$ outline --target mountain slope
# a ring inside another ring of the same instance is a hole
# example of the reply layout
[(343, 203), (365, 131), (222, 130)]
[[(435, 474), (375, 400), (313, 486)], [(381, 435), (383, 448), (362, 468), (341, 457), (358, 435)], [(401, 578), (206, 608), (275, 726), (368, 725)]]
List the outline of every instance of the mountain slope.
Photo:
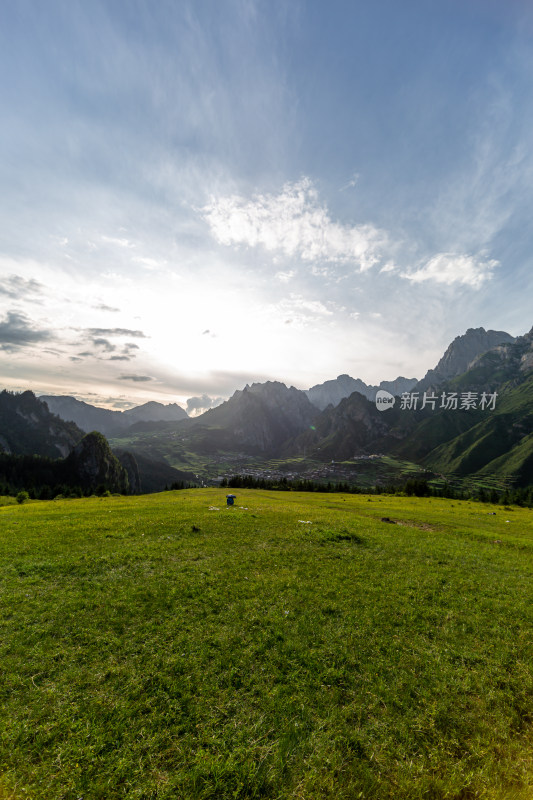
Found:
[(522, 380), (517, 376), (499, 387), (499, 397), (494, 412), (462, 434), (443, 443), (428, 453), (423, 462), (433, 469), (448, 473), (455, 473), (462, 475), (479, 473), (485, 475), (494, 474), (509, 477), (514, 477), (518, 485), (528, 485), (533, 482), (533, 370), (528, 370), (530, 374)]
[(305, 393), (292, 387), (288, 388), (281, 382), (267, 382), (262, 384), (257, 383), (235, 392), (231, 398), (219, 406), (190, 421), (188, 429), (189, 433), (201, 448), (210, 447), (215, 449), (242, 450), (249, 453), (275, 453), (285, 441), (306, 429), (317, 415), (318, 411), (311, 403)]
[(374, 452), (372, 442), (388, 434), (393, 420), (389, 413), (394, 414), (394, 420), (397, 415), (394, 411), (385, 413), (378, 411), (375, 405), (358, 392), (354, 392), (347, 398), (343, 398), (337, 406), (330, 406), (320, 413), (314, 421), (312, 429), (308, 429), (286, 443), (285, 454), (305, 455), (320, 460), (347, 460), (356, 455), (366, 454)]
[(47, 404), (50, 411), (67, 421), (72, 421), (84, 431), (91, 431), (95, 430), (106, 435), (110, 435), (116, 430), (120, 430), (125, 426), (122, 412), (99, 408), (70, 396), (58, 396), (42, 395), (39, 399)]

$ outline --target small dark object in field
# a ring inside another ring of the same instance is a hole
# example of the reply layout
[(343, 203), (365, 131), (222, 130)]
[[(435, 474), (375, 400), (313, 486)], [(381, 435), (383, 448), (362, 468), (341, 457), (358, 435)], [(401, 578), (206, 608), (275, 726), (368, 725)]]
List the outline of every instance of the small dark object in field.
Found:
[(392, 524), (396, 524), (396, 522), (388, 517), (383, 517), (382, 516), (381, 521), (384, 522)]
[(496, 512), (488, 512), (490, 516), (491, 515), (496, 515)]
[(191, 527), (191, 531), (194, 532), (199, 532), (201, 529), (197, 526), (194, 523)]

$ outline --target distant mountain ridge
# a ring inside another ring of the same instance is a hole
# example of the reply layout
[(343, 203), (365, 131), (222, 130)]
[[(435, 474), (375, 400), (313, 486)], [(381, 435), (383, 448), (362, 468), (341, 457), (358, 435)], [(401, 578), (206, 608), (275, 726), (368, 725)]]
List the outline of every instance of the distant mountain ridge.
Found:
[(178, 421), (189, 418), (187, 412), (176, 403), (165, 405), (154, 401), (150, 401), (142, 405), (123, 411), (115, 411), (94, 406), (70, 396), (41, 395), (39, 399), (47, 404), (50, 411), (65, 420), (72, 421), (84, 431), (98, 431), (107, 436), (115, 436), (137, 422), (142, 421), (150, 422), (155, 421)]
[(139, 406), (125, 410), (122, 414), (127, 421), (128, 425), (138, 422), (177, 421), (188, 418), (188, 414), (182, 407), (175, 403), (165, 405), (155, 401), (150, 401)]
[(355, 379), (346, 374), (343, 374), (334, 379), (312, 387), (305, 391), (309, 399), (318, 409), (323, 410), (329, 405), (337, 406), (344, 398), (348, 397), (354, 392), (358, 392), (369, 400), (374, 400), (378, 390), (382, 389), (394, 395), (400, 395), (404, 392), (409, 391), (417, 384), (417, 378), (405, 378), (401, 376), (392, 381), (382, 381), (379, 386), (369, 385), (359, 379)]

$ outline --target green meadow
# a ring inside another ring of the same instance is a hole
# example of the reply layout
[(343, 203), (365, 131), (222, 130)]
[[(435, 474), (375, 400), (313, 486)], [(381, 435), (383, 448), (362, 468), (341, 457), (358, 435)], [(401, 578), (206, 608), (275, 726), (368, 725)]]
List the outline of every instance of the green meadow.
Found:
[(6, 504), (0, 508), (0, 693), (0, 800), (152, 800), (336, 799), (394, 800), (525, 800), (533, 795), (533, 511), (464, 501), (376, 496), (237, 490), (236, 506), (226, 509), (224, 490), (204, 489), (139, 496)]

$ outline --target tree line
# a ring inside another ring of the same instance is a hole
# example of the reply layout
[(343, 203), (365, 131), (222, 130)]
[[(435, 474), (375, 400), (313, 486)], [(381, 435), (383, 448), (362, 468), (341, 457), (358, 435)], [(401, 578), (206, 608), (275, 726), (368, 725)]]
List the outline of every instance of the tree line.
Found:
[(94, 494), (103, 495), (110, 492), (111, 487), (104, 482), (96, 484), (81, 484), (79, 477), (65, 460), (33, 455), (19, 455), (0, 453), (0, 495), (17, 496), (21, 491), (25, 491), (30, 499), (50, 500), (59, 496), (68, 497), (82, 497)]
[(234, 489), (243, 488), (265, 489), (276, 491), (324, 492), (358, 494), (387, 494), (426, 497), (437, 497), (464, 500), (473, 500), (495, 504), (533, 507), (533, 486), (522, 488), (509, 489), (499, 492), (495, 489), (486, 489), (482, 487), (469, 489), (460, 489), (446, 483), (441, 487), (435, 486), (423, 479), (408, 479), (405, 483), (398, 485), (378, 485), (373, 487), (361, 486), (346, 482), (319, 482), (308, 479), (266, 478), (257, 478), (251, 475), (237, 475), (224, 479), (221, 483), (221, 487)]

